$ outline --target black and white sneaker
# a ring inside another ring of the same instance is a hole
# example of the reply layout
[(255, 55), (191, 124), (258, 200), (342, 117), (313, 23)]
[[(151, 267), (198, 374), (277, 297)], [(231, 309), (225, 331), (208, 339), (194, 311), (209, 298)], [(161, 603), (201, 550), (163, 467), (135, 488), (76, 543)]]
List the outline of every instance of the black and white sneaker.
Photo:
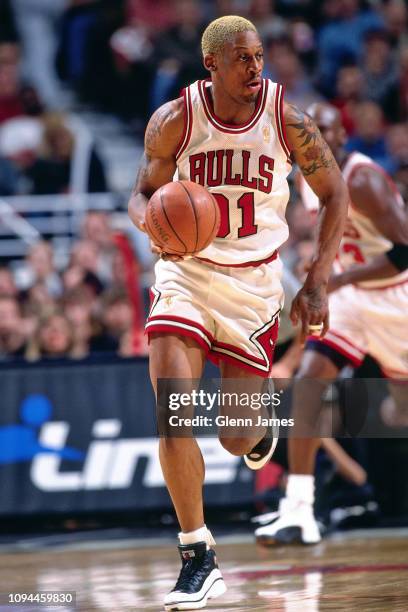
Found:
[(171, 611), (192, 610), (200, 609), (205, 607), (208, 599), (216, 598), (221, 595), (226, 591), (226, 587), (220, 571), (217, 564), (215, 551), (211, 549), (207, 550), (207, 545), (204, 541), (190, 545), (178, 545), (182, 563), (182, 568), (174, 589), (165, 596), (164, 603), (165, 612)]
[(244, 455), (244, 461), (249, 468), (253, 470), (258, 470), (265, 466), (270, 460), (275, 450), (279, 436), (279, 424), (274, 408), (271, 403), (268, 408), (270, 424), (265, 435), (248, 454)]

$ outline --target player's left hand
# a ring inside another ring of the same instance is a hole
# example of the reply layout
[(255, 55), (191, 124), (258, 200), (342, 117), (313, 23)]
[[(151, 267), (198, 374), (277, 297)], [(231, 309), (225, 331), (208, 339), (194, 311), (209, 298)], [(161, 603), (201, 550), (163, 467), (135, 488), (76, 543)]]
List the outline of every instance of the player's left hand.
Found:
[(150, 241), (150, 245), (151, 251), (165, 261), (175, 261), (173, 262), (181, 261), (184, 259), (182, 256), (167, 254), (161, 247), (157, 245), (151, 240)]
[(305, 341), (308, 335), (315, 335), (322, 338), (326, 333), (329, 327), (329, 315), (326, 285), (322, 285), (316, 286), (304, 285), (293, 300), (290, 315), (293, 325), (297, 325), (300, 320), (301, 324), (301, 343)]

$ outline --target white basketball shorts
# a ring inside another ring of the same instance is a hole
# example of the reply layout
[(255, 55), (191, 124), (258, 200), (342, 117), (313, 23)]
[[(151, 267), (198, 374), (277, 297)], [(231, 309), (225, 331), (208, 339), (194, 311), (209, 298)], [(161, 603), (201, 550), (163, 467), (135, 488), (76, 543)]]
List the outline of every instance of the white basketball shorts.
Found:
[(205, 350), (207, 357), (216, 363), (223, 360), (264, 377), (269, 375), (272, 365), (274, 348), (278, 333), (279, 313), (283, 305), (283, 292), (280, 280), (282, 271), (280, 258), (276, 255), (263, 263), (244, 267), (228, 267), (205, 263), (192, 258), (180, 262), (160, 261), (155, 266), (156, 283), (152, 288), (152, 304), (145, 330), (149, 334), (154, 332), (169, 333), (191, 337)]
[(330, 328), (325, 337), (320, 341), (332, 348), (347, 358), (349, 362), (356, 366), (360, 365), (366, 354), (374, 358), (380, 366), (385, 376), (392, 378), (408, 378), (408, 281), (381, 289), (364, 289), (349, 285), (342, 288), (329, 296)]

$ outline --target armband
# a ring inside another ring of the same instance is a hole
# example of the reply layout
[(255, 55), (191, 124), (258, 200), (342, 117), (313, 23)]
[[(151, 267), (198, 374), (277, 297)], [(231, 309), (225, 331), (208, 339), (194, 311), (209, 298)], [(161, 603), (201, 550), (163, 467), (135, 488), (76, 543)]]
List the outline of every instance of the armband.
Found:
[(386, 252), (385, 254), (389, 260), (398, 270), (402, 272), (408, 268), (408, 245), (404, 244), (394, 244), (392, 249)]

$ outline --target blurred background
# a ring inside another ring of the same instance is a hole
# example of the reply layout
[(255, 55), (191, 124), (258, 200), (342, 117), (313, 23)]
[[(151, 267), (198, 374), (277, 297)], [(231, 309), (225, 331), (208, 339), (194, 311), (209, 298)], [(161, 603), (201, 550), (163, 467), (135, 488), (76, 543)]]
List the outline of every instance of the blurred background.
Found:
[[(147, 346), (143, 331), (155, 263), (146, 238), (132, 226), (127, 216), (127, 203), (141, 157), (146, 120), (157, 107), (178, 95), (182, 87), (206, 75), (201, 62), (200, 37), (209, 20), (230, 13), (248, 17), (257, 26), (265, 46), (265, 76), (286, 85), (286, 99), (304, 109), (314, 101), (327, 100), (339, 108), (349, 137), (348, 148), (368, 154), (391, 174), (407, 202), (408, 194), (408, 9), (403, 0), (200, 0), (0, 0), (0, 377), (2, 381), (0, 480), (1, 497), (0, 514), (9, 520), (4, 525), (47, 525), (60, 519), (67, 529), (116, 521), (115, 512), (124, 513), (132, 524), (148, 510), (161, 525), (176, 525), (154, 453), (155, 433), (153, 400), (148, 381)], [(350, 441), (347, 449), (365, 469), (358, 484), (342, 479), (330, 457), (322, 451), (318, 467), (321, 515), (329, 529), (358, 524), (408, 524), (407, 439)], [(285, 480), (285, 448), (280, 449), (281, 460), (255, 481), (235, 457), (226, 457), (209, 439), (204, 441), (211, 466), (207, 490), (209, 509), (221, 507), (238, 520), (277, 505)], [(305, 213), (293, 185), (287, 214), (291, 237), (280, 251), (295, 291), (312, 251), (313, 219)], [(392, 419), (380, 403), (385, 393), (382, 389), (371, 409), (392, 428)], [(376, 365), (367, 361), (358, 376), (381, 376)], [(290, 333), (283, 338), (279, 357), (290, 344)]]

